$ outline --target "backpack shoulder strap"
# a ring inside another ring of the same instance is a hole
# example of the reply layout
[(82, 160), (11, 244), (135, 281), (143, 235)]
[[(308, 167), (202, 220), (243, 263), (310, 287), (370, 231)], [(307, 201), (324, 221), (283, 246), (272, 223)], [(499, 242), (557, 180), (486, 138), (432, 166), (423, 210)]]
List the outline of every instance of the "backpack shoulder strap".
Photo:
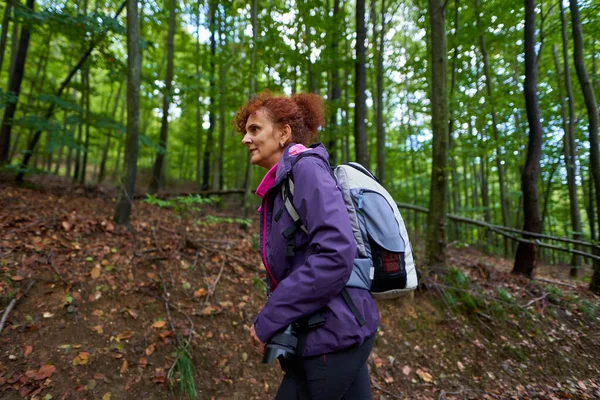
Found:
[(300, 229), (308, 235), (308, 229), (303, 225), (299, 215), (293, 204), (294, 184), (292, 180), (290, 175), (288, 175), (281, 188), (282, 192), (282, 196), (285, 208), (292, 219), (296, 227)]

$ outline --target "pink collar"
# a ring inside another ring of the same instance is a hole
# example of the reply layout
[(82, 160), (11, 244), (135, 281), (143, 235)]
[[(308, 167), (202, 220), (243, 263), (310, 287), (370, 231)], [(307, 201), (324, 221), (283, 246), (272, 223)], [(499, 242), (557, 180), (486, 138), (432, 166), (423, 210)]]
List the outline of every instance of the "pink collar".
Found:
[(275, 164), (265, 175), (260, 183), (257, 188), (255, 194), (261, 198), (263, 198), (267, 192), (275, 183), (276, 173), (278, 164)]

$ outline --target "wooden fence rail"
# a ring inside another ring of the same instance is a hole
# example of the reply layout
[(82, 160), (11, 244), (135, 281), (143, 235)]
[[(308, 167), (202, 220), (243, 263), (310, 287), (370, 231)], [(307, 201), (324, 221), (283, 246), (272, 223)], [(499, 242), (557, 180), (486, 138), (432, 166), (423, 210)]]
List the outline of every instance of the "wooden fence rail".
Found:
[[(540, 242), (538, 239), (554, 240), (555, 241), (583, 246), (598, 250), (600, 253), (600, 247), (598, 244), (577, 240), (567, 238), (559, 237), (530, 232), (498, 225), (495, 225), (450, 214), (446, 214), (447, 218), (454, 221), (470, 224), (482, 227), (516, 241), (526, 243), (533, 244), (538, 246), (568, 253), (581, 255), (593, 259), (600, 260), (600, 256), (586, 252), (548, 244)], [(429, 213), (428, 208), (404, 203), (397, 203), (397, 206), (402, 209), (406, 209), (424, 213)], [(523, 238), (510, 234), (509, 232), (515, 233), (527, 236), (538, 238), (533, 240)]]

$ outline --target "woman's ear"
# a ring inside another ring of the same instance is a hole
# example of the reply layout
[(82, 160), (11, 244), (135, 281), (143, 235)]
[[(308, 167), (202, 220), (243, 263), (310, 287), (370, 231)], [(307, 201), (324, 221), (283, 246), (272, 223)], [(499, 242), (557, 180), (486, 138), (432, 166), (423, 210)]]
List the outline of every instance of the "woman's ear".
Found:
[(289, 124), (286, 124), (282, 127), (281, 132), (281, 136), (282, 134), (281, 140), (283, 143), (285, 145), (291, 142), (292, 140), (291, 128)]

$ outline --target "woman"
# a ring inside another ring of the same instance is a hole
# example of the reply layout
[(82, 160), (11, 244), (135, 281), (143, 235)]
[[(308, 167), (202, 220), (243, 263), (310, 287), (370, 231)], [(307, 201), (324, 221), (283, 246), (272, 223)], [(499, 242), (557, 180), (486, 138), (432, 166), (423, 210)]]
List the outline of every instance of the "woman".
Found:
[[(324, 125), (323, 101), (319, 96), (312, 94), (299, 94), (291, 97), (273, 96), (267, 91), (255, 97), (239, 110), (234, 121), (237, 130), (244, 135), (242, 142), (250, 150), (252, 164), (265, 168), (267, 172), (255, 193), (263, 199), (260, 210), (261, 248), (262, 258), (267, 272), (268, 288), (268, 300), (256, 318), (250, 332), (253, 345), (263, 354), (267, 342), (278, 332), (295, 322), (299, 332), (298, 356), (292, 360), (279, 358), (285, 374), (275, 399), (372, 399), (367, 363), (379, 322), (376, 306), (368, 291), (354, 288), (345, 288), (365, 322), (360, 324), (341, 294), (351, 274), (356, 247), (342, 195), (331, 174), (326, 150), (322, 144), (304, 147), (315, 139), (319, 128)], [(289, 228), (295, 224), (285, 208), (281, 187), (290, 176), (295, 186), (292, 202), (306, 231), (297, 230), (289, 236)], [(307, 320), (315, 315), (322, 323), (309, 330)]]

